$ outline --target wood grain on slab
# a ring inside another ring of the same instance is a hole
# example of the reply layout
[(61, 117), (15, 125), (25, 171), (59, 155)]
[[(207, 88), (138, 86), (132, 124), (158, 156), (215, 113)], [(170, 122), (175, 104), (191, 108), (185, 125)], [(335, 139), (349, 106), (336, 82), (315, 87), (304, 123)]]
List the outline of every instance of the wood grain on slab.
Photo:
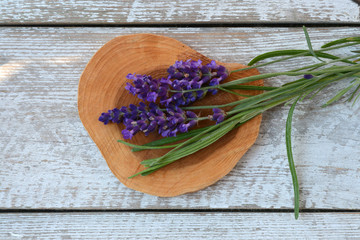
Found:
[(360, 235), (360, 214), (350, 213), (302, 213), (299, 220), (294, 220), (292, 213), (249, 213), (245, 212), (181, 213), (144, 213), (140, 212), (132, 213), (127, 212), (103, 213), (42, 213), (0, 214), (0, 239), (7, 239), (125, 239), (357, 239)]
[[(159, 198), (131, 190), (122, 185), (112, 174), (97, 148), (88, 135), (79, 120), (77, 108), (77, 91), (80, 75), (93, 54), (105, 43), (116, 36), (137, 33), (153, 33), (175, 38), (206, 56), (225, 62), (247, 63), (255, 56), (266, 51), (290, 48), (307, 48), (301, 28), (143, 28), (139, 29), (123, 28), (1, 28), (0, 33), (0, 130), (1, 165), (0, 170), (0, 208), (35, 208), (132, 209), (151, 208), (155, 209), (192, 208), (239, 208), (250, 209), (293, 208), (293, 193), (290, 174), (288, 169), (284, 139), (284, 127), (289, 107), (278, 107), (264, 114), (259, 137), (255, 144), (228, 175), (217, 183), (201, 191), (173, 198)], [(336, 87), (328, 88), (311, 103), (305, 102), (300, 104), (295, 111), (293, 122), (293, 149), (300, 185), (301, 208), (359, 209), (360, 182), (360, 150), (359, 103), (353, 107), (345, 102), (325, 108), (319, 106), (333, 95)], [(313, 48), (317, 48), (325, 41), (359, 34), (359, 28), (310, 28), (309, 33), (313, 40)], [(280, 78), (266, 81), (266, 85), (278, 85), (285, 80)], [(283, 66), (279, 65), (271, 70), (282, 70)], [(259, 68), (264, 73), (272, 68)], [(298, 66), (298, 61), (291, 66)]]
[(52, 1), (34, 0), (30, 1), (16, 0), (2, 0), (0, 6), (0, 23), (5, 24), (15, 24), (19, 23), (26, 24), (53, 23), (67, 24), (76, 23), (116, 23), (120, 24), (129, 23), (178, 23), (217, 22), (238, 23), (295, 22), (331, 22), (335, 23), (344, 22), (359, 22), (360, 18), (360, 8), (356, 3), (350, 0), (333, 0), (329, 1), (321, 0), (304, 0), (300, 1), (284, 0), (271, 0), (267, 1), (259, 0), (224, 0), (220, 1), (216, 0), (192, 1), (193, 0), (159, 1), (133, 0), (119, 1), (112, 0), (102, 1), (86, 0), (76, 1), (72, 0), (68, 1)]
[[(124, 140), (121, 132), (124, 128), (124, 124), (109, 124), (105, 126), (99, 123), (99, 114), (115, 107), (119, 108), (139, 103), (140, 99), (132, 95), (125, 88), (126, 84), (132, 82), (125, 78), (129, 73), (146, 74), (155, 78), (166, 77), (168, 67), (180, 60), (185, 61), (189, 59), (201, 60), (204, 65), (212, 61), (207, 57), (173, 38), (152, 34), (132, 34), (125, 36), (119, 36), (106, 43), (90, 60), (80, 78), (78, 92), (78, 108), (80, 118), (85, 128), (98, 147), (113, 173), (126, 187), (152, 195), (164, 197), (171, 197), (199, 190), (213, 184), (231, 171), (239, 160), (254, 143), (258, 135), (261, 121), (261, 116), (252, 119), (224, 136), (209, 147), (190, 155), (151, 174), (145, 178), (140, 176), (129, 179), (129, 177), (145, 169), (140, 163), (146, 159), (153, 159), (168, 153), (169, 149), (143, 151), (132, 153), (131, 147), (115, 142), (119, 139)], [(215, 95), (210, 94), (193, 104), (200, 105), (220, 105), (230, 103), (245, 98), (221, 91)], [(136, 145), (140, 145), (163, 138), (157, 133), (153, 133), (146, 137), (141, 131), (132, 138), (126, 141)], [(256, 68), (231, 74), (223, 83), (242, 78), (259, 74)], [(217, 62), (230, 72), (247, 66), (237, 63), (227, 63)], [(214, 113), (210, 110), (203, 110), (194, 111), (198, 116), (205, 117)], [(199, 121), (198, 128), (213, 125), (214, 122), (206, 121)], [(238, 94), (253, 95), (261, 93), (261, 91), (243, 91)], [(263, 81), (259, 80), (251, 83), (253, 85), (263, 85)], [(206, 134), (201, 137), (206, 139)]]

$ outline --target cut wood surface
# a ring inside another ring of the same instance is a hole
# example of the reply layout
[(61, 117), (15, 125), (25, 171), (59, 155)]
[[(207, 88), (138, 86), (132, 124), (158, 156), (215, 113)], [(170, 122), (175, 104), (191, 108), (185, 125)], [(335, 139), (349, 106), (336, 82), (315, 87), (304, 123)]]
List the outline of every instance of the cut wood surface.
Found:
[(98, 212), (94, 213), (42, 213), (0, 214), (0, 239), (7, 239), (182, 239), (301, 239), (358, 239), (360, 232), (359, 224), (360, 220), (360, 214), (350, 213), (302, 213), (300, 220), (293, 220), (293, 213), (251, 213), (247, 212), (179, 213), (145, 213), (139, 212), (133, 213), (125, 212), (105, 213)]
[[(129, 73), (146, 74), (156, 79), (167, 76), (167, 69), (177, 61), (185, 61), (189, 59), (201, 60), (204, 65), (211, 62), (211, 60), (193, 49), (174, 39), (159, 35), (149, 34), (133, 34), (117, 37), (105, 44), (90, 60), (80, 78), (78, 92), (78, 102), (79, 116), (87, 131), (98, 147), (115, 176), (127, 187), (156, 196), (171, 197), (200, 190), (214, 183), (230, 172), (239, 160), (254, 143), (258, 135), (261, 121), (261, 116), (252, 119), (243, 125), (220, 139), (209, 147), (195, 153), (163, 168), (145, 177), (140, 176), (129, 179), (129, 177), (147, 168), (139, 163), (147, 159), (154, 159), (167, 153), (170, 149), (154, 150), (146, 150), (139, 152), (132, 152), (130, 147), (123, 144), (113, 144), (119, 139), (124, 140), (121, 132), (124, 128), (123, 124), (109, 124), (105, 126), (98, 121), (99, 115), (109, 109), (118, 108), (132, 104), (138, 105), (140, 99), (135, 97), (125, 89), (126, 83), (132, 82), (125, 78)], [(245, 98), (221, 91), (215, 95), (207, 94), (206, 98), (196, 101), (195, 105), (221, 105)], [(161, 139), (161, 135), (155, 132), (146, 137), (141, 131), (132, 138), (125, 141), (138, 145)], [(259, 74), (256, 68), (231, 74), (224, 82)], [(230, 71), (246, 67), (245, 65), (234, 63), (219, 63)], [(205, 117), (211, 115), (212, 111), (202, 109), (194, 112), (200, 116)], [(198, 127), (205, 127), (216, 123), (208, 121), (198, 121)], [(261, 93), (261, 91), (249, 91), (238, 92), (239, 94), (252, 95)], [(252, 85), (263, 85), (263, 80), (253, 81)], [(217, 149), (215, 155), (213, 148)], [(206, 139), (206, 134), (201, 137)]]
[(293, 23), (304, 22), (329, 23), (350, 22), (355, 23), (360, 21), (360, 10), (359, 5), (350, 0), (333, 0), (329, 1), (319, 0), (303, 0), (299, 1), (283, 0), (271, 0), (267, 1), (257, 0), (221, 0), (223, 1), (213, 0), (196, 1), (188, 0), (178, 0), (169, 2), (165, 0), (157, 1), (135, 0), (118, 1), (114, 0), (98, 1), (91, 0), (73, 1), (52, 1), (34, 0), (30, 1), (16, 0), (2, 0), (0, 6), (0, 23), (5, 24), (35, 24), (50, 23), (54, 24), (95, 23), (116, 23), (120, 24), (135, 23), (190, 23), (209, 22), (214, 23), (218, 22), (237, 23), (260, 23), (293, 22)]
[[(266, 51), (290, 48), (307, 48), (301, 28), (110, 28), (8, 28), (0, 28), (0, 145), (1, 157), (0, 180), (0, 208), (112, 209), (235, 208), (254, 209), (293, 208), (293, 191), (287, 163), (284, 135), (288, 106), (276, 108), (264, 114), (259, 137), (255, 144), (228, 175), (217, 183), (201, 191), (172, 198), (155, 197), (126, 188), (112, 174), (105, 161), (80, 122), (77, 109), (77, 89), (80, 76), (88, 61), (101, 46), (116, 36), (137, 33), (153, 33), (175, 38), (204, 55), (223, 62), (235, 62), (245, 64), (255, 56)], [(319, 106), (336, 92), (336, 87), (331, 87), (318, 96), (311, 105), (306, 101), (297, 107), (293, 121), (293, 135), (294, 154), (300, 185), (301, 208), (359, 209), (360, 181), (360, 149), (359, 104), (353, 106), (345, 102), (325, 108)], [(310, 28), (309, 32), (315, 49), (324, 42), (347, 36), (359, 35), (359, 28)], [(275, 79), (266, 81), (266, 85), (278, 85), (284, 79)], [(282, 70), (282, 65), (271, 70)], [(271, 68), (260, 68), (261, 73)]]

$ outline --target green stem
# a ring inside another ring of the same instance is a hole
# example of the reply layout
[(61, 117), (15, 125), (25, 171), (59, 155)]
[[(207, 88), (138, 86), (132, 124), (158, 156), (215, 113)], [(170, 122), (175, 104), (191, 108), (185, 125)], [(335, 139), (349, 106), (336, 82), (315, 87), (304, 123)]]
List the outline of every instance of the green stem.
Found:
[(280, 76), (297, 76), (310, 74), (311, 75), (318, 75), (326, 73), (332, 73), (347, 72), (355, 70), (360, 68), (360, 67), (359, 63), (354, 66), (347, 66), (336, 68), (334, 68), (334, 66), (320, 70), (316, 71), (296, 72), (291, 71), (279, 72), (260, 74), (238, 79), (219, 85), (205, 87), (197, 89), (184, 90), (178, 91), (173, 91), (176, 92), (181, 92), (183, 93), (197, 91), (202, 90), (215, 89), (220, 87), (224, 87), (241, 84), (263, 79)]
[(294, 205), (295, 219), (298, 219), (299, 213), (299, 186), (296, 171), (294, 162), (293, 158), (291, 142), (291, 130), (292, 118), (295, 107), (300, 97), (301, 96), (299, 96), (292, 105), (289, 112), (286, 124), (286, 144), (287, 154), (289, 165), (290, 170), (292, 178), (293, 185), (294, 191)]
[[(312, 68), (316, 68), (324, 66), (332, 63), (339, 62), (345, 60), (347, 60), (358, 57), (360, 56), (360, 54), (356, 54), (356, 55), (349, 56), (344, 58), (332, 60), (327, 62), (314, 64), (312, 65), (307, 66), (292, 70), (290, 71), (298, 71), (307, 69)], [(354, 63), (352, 64), (357, 64), (355, 63)]]
[(321, 59), (317, 56), (312, 47), (311, 41), (307, 30), (305, 26), (303, 26), (303, 30), (305, 35), (306, 40), (309, 50), (310, 53), (317, 59), (322, 62), (323, 62), (325, 61)]
[(219, 87), (219, 89), (225, 92), (227, 92), (238, 96), (245, 97), (250, 97), (254, 95), (247, 95), (238, 93), (227, 89), (222, 87)]
[(122, 140), (116, 140), (119, 142), (126, 145), (134, 148), (143, 150), (148, 149), (161, 149), (172, 148), (178, 146), (179, 144), (170, 145), (156, 146), (150, 146), (138, 145), (132, 144)]

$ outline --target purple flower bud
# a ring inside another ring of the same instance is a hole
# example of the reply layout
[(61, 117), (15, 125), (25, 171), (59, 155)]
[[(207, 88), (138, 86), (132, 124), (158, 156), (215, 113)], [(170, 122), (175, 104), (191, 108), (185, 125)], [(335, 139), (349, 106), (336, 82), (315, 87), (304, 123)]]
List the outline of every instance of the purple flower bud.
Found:
[(214, 95), (217, 94), (218, 90), (216, 89), (209, 89), (208, 91), (210, 94), (211, 92), (213, 96)]
[(157, 126), (157, 125), (156, 121), (151, 121), (149, 125), (147, 130), (149, 131), (147, 132), (151, 132), (155, 130)]
[(310, 74), (306, 74), (302, 77), (304, 77), (304, 79), (312, 79), (314, 76)]
[(201, 67), (202, 65), (202, 61), (200, 60), (196, 61), (191, 61), (191, 63), (190, 64), (192, 69), (197, 69)]
[(136, 88), (131, 85), (131, 84), (127, 82), (126, 85), (125, 89), (129, 91), (131, 94), (136, 95), (137, 91), (136, 93)]
[(173, 100), (171, 96), (170, 98), (161, 100), (160, 103), (161, 104), (167, 106), (169, 106), (172, 102)]
[(196, 125), (197, 121), (196, 120), (192, 120), (187, 123), (184, 123), (180, 124), (180, 126), (178, 128), (180, 132), (185, 133), (183, 132), (188, 132), (188, 129)]
[(170, 137), (175, 137), (177, 132), (178, 132), (178, 130), (176, 127), (175, 129), (169, 132), (168, 132), (167, 136)]
[(108, 124), (110, 121), (114, 123), (118, 123), (122, 122), (124, 113), (117, 108), (113, 108), (115, 109), (110, 110), (109, 109), (107, 113), (102, 113), (99, 118), (98, 120), (104, 123), (104, 125)]
[(135, 127), (137, 128), (134, 128), (131, 130), (126, 129), (122, 130), (122, 134), (125, 140), (126, 139), (132, 139), (133, 136), (139, 131), (139, 127)]
[(219, 85), (219, 84), (221, 80), (221, 78), (214, 78), (210, 81), (209, 85), (212, 86)]
[(218, 66), (214, 60), (212, 60), (209, 64), (205, 65), (211, 69), (217, 69), (218, 67)]
[(186, 116), (189, 118), (196, 119), (198, 117), (194, 112), (190, 111), (186, 111)]
[(173, 66), (170, 66), (167, 70), (167, 71), (170, 75), (174, 75), (176, 70), (177, 69)]
[(147, 107), (145, 103), (141, 102), (139, 104), (138, 110), (142, 112), (145, 112)]
[(108, 124), (111, 119), (111, 117), (109, 113), (102, 113), (98, 120), (104, 123), (104, 125)]
[(196, 96), (197, 97), (196, 93), (192, 92), (186, 92), (188, 93), (184, 93), (184, 98), (185, 98), (187, 102), (186, 106), (187, 105), (191, 103), (196, 101), (197, 100)]
[(160, 84), (165, 87), (167, 86), (171, 86), (172, 83), (170, 79), (172, 78), (167, 77), (169, 78), (161, 78), (160, 80)]
[(176, 61), (174, 65), (172, 65), (176, 68), (183, 68), (183, 61)]
[(218, 74), (221, 73), (225, 73), (226, 72), (226, 68), (224, 66), (220, 65), (219, 64), (217, 71), (218, 69)]
[(190, 128), (194, 127), (197, 123), (199, 121), (196, 120), (193, 120), (189, 121), (188, 125), (189, 123), (189, 128)]
[(182, 79), (184, 76), (184, 74), (180, 72), (178, 72), (174, 74), (173, 77), (173, 78), (178, 79)]
[(167, 137), (170, 132), (170, 130), (168, 129), (160, 132), (163, 137)]
[(199, 99), (203, 97), (204, 97), (205, 93), (206, 94), (203, 90), (198, 90), (200, 91), (196, 91), (197, 97), (197, 99)]
[(159, 126), (163, 126), (166, 122), (166, 120), (162, 117), (159, 116), (155, 118), (156, 122)]
[(122, 120), (122, 115), (123, 115), (120, 111), (119, 109), (115, 108), (111, 111), (111, 114), (109, 110), (109, 112), (111, 116), (111, 121), (114, 123), (120, 123)]
[(159, 88), (158, 95), (159, 97), (163, 98), (167, 96), (168, 92), (169, 89), (165, 87), (160, 86)]
[(131, 131), (124, 129), (125, 130), (121, 130), (123, 131), (121, 132), (125, 140), (126, 139), (131, 139), (133, 137), (133, 133)]
[(226, 115), (225, 111), (222, 110), (218, 108), (214, 108), (213, 111), (213, 115), (210, 115), (209, 118), (211, 120), (216, 121), (216, 125), (217, 124), (221, 122), (225, 119)]
[(133, 104), (130, 104), (129, 107), (130, 110), (132, 111), (136, 110), (135, 111), (137, 110), (137, 106)]
[(146, 100), (149, 102), (155, 102), (158, 96), (158, 94), (154, 92), (149, 92), (151, 93), (148, 93)]

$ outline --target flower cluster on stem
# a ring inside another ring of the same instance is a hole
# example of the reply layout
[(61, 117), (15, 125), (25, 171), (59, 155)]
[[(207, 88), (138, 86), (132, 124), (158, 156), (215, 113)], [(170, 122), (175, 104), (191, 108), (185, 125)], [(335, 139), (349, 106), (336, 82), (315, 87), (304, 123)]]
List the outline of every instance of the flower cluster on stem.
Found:
[[(213, 94), (217, 94), (217, 89), (210, 89), (206, 91), (200, 89), (200, 88), (207, 86), (215, 86), (228, 77), (228, 71), (224, 66), (216, 64), (215, 60), (210, 62), (210, 63), (203, 65), (201, 60), (196, 61), (190, 60), (184, 61), (176, 61), (174, 65), (170, 66), (167, 71), (169, 75), (165, 78), (155, 79), (148, 75), (132, 74), (127, 74), (127, 79), (132, 80), (132, 83), (127, 83), (126, 89), (132, 94), (137, 96), (144, 101), (155, 102), (159, 99), (161, 105), (169, 106), (170, 105), (183, 106), (188, 105), (205, 96), (208, 91)], [(199, 89), (199, 91), (185, 92), (181, 92), (184, 90), (192, 90), (195, 89)]]
[[(170, 66), (167, 71), (169, 75), (165, 78), (154, 79), (149, 75), (129, 74), (125, 77), (133, 82), (127, 82), (125, 89), (142, 100), (138, 106), (131, 104), (127, 107), (115, 108), (101, 114), (98, 120), (106, 124), (110, 122), (117, 123), (122, 123), (126, 126), (122, 132), (124, 139), (131, 139), (137, 132), (143, 132), (146, 136), (150, 133), (156, 131), (164, 137), (169, 137), (176, 136), (177, 133), (184, 133), (196, 125), (199, 120), (210, 119), (218, 123), (224, 120), (225, 114), (219, 110), (214, 111), (214, 115), (212, 115), (207, 118), (199, 118), (194, 112), (181, 110), (180, 106), (188, 105), (203, 97), (208, 92), (216, 95), (217, 89), (200, 90), (205, 86), (215, 86), (228, 77), (228, 71), (224, 66), (216, 64), (215, 60), (207, 64), (203, 65), (201, 60), (196, 61), (190, 60), (185, 61), (176, 61), (174, 65)], [(183, 92), (183, 90), (200, 89), (197, 91)], [(159, 105), (165, 106), (165, 109), (161, 109)], [(143, 102), (148, 101), (148, 105)]]
[(150, 133), (156, 131), (164, 137), (169, 137), (176, 136), (176, 134), (186, 132), (191, 128), (195, 126), (199, 120), (198, 116), (193, 111), (185, 111), (176, 106), (169, 106), (165, 111), (161, 110), (157, 104), (151, 103), (148, 105), (142, 102), (138, 106), (131, 104), (127, 107), (123, 107), (119, 109), (116, 108), (105, 113), (100, 116), (99, 120), (106, 124), (111, 121), (117, 123), (123, 122), (125, 128), (122, 132), (124, 139), (131, 139), (137, 132), (143, 132), (146, 136)]

